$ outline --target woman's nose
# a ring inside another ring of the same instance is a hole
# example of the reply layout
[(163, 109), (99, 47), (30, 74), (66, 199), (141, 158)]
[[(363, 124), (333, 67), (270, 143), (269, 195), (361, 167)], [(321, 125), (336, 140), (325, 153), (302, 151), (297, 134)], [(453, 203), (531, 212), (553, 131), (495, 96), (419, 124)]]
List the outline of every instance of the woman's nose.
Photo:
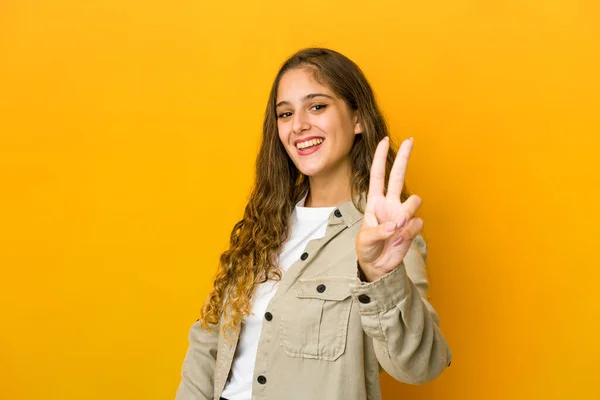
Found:
[(310, 125), (307, 117), (305, 113), (300, 111), (293, 114), (293, 117), (292, 130), (297, 134), (305, 130), (309, 129)]

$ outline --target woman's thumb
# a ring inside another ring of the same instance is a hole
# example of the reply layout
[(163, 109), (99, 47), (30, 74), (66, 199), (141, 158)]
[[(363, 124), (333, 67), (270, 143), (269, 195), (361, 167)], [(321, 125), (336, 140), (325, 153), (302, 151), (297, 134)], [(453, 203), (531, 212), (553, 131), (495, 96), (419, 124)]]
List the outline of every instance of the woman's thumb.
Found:
[(389, 221), (390, 222), (383, 223), (369, 229), (365, 230), (361, 236), (361, 242), (367, 246), (374, 245), (380, 242), (389, 238), (394, 234), (396, 226), (395, 222)]

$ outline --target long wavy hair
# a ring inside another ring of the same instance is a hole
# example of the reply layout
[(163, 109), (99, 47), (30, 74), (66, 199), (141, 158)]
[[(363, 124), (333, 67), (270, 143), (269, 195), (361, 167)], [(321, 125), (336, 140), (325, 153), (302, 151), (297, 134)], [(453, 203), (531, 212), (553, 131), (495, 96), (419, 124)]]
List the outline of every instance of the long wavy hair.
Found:
[[(356, 135), (350, 152), (351, 164), (351, 194), (356, 208), (364, 213), (362, 206), (355, 201), (357, 195), (368, 191), (371, 165), (377, 145), (389, 133), (385, 121), (376, 102), (373, 91), (361, 70), (354, 62), (338, 52), (323, 48), (307, 48), (296, 53), (283, 63), (272, 85), (264, 117), (262, 143), (255, 163), (256, 180), (242, 219), (234, 225), (230, 235), (229, 248), (221, 254), (219, 267), (214, 280), (214, 286), (200, 313), (201, 325), (206, 331), (217, 325), (223, 316), (222, 332), (225, 336), (232, 329), (238, 334), (244, 317), (249, 315), (254, 292), (257, 285), (270, 279), (281, 280), (281, 274), (277, 262), (279, 252), (290, 235), (290, 217), (295, 205), (306, 193), (309, 188), (309, 179), (296, 168), (281, 142), (278, 134), (276, 108), (276, 96), (280, 81), (285, 72), (295, 68), (307, 68), (318, 82), (328, 87), (352, 109), (357, 112), (364, 131)], [(386, 173), (388, 178), (396, 155), (397, 147), (390, 137), (390, 149), (387, 156)], [(400, 199), (404, 202), (410, 195), (405, 186)], [(387, 191), (387, 177), (384, 184)]]

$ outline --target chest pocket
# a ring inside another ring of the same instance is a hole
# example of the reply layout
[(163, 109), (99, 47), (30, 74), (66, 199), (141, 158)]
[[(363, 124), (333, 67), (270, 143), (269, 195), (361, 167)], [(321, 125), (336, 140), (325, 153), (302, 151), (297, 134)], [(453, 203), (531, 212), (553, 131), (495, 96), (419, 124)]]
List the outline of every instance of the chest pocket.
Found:
[(286, 300), (286, 311), (281, 317), (281, 345), (288, 356), (334, 361), (345, 352), (348, 327), (352, 301), (349, 285), (353, 279), (349, 277), (328, 277), (299, 279), (291, 289)]

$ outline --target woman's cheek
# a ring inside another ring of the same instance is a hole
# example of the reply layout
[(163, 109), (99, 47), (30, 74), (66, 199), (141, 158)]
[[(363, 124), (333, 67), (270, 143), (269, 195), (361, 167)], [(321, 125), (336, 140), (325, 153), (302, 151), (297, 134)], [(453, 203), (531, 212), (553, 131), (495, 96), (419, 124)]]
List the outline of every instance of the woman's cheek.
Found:
[(285, 133), (285, 131), (281, 123), (278, 123), (277, 125), (278, 133), (280, 139), (285, 145), (287, 137), (287, 136)]

